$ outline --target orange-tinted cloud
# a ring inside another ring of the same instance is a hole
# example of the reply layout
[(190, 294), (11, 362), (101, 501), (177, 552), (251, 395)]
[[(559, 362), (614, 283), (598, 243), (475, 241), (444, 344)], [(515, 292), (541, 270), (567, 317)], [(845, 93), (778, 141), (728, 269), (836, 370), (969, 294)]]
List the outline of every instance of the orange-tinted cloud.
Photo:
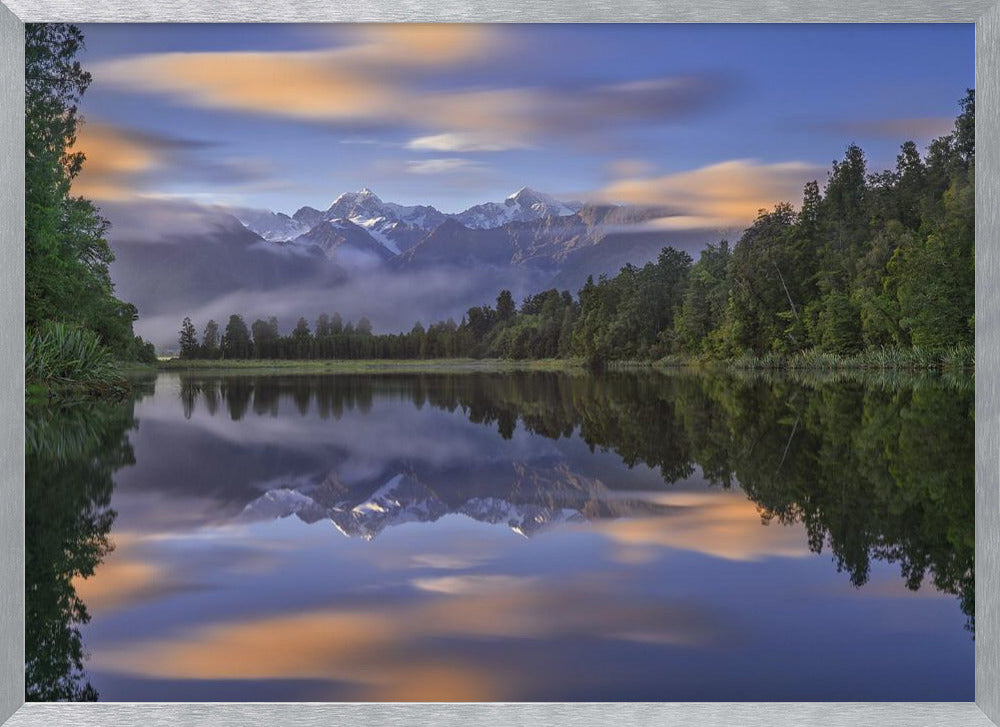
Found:
[(158, 592), (163, 580), (163, 573), (160, 568), (152, 564), (140, 561), (116, 558), (112, 554), (107, 561), (98, 567), (99, 577), (83, 578), (75, 578), (73, 584), (78, 595), (92, 612), (100, 612), (104, 613), (122, 608), (145, 599)]
[(728, 560), (752, 561), (770, 557), (805, 557), (810, 554), (806, 534), (800, 525), (788, 526), (772, 523), (763, 526), (760, 513), (755, 505), (739, 492), (715, 492), (703, 495), (684, 493), (665, 493), (655, 497), (655, 503), (680, 508), (667, 517), (625, 519), (597, 522), (593, 527), (623, 549), (622, 558), (628, 562), (640, 561), (644, 550), (663, 548), (689, 550)]
[(94, 575), (88, 578), (79, 577), (73, 578), (73, 586), (77, 594), (92, 613), (105, 613), (127, 607), (160, 595), (177, 586), (165, 568), (144, 558), (141, 553), (142, 536), (127, 532), (116, 533), (113, 539), (114, 548), (97, 567)]
[(444, 639), (529, 639), (580, 636), (665, 644), (691, 644), (719, 638), (719, 627), (697, 610), (670, 603), (623, 600), (595, 574), (594, 582), (582, 586), (546, 584), (507, 576), (505, 581), (480, 577), (440, 579), (429, 595), (407, 604), (353, 609), (321, 609), (305, 613), (261, 617), (195, 628), (172, 638), (135, 642), (94, 653), (92, 668), (155, 678), (215, 679), (325, 679), (354, 685), (357, 700), (495, 700), (521, 693), (530, 674), (496, 662), (483, 649), (463, 652), (438, 647)]
[(602, 201), (667, 208), (677, 213), (646, 224), (663, 229), (677, 229), (742, 226), (753, 220), (759, 210), (768, 208), (781, 201), (800, 202), (803, 184), (816, 177), (820, 169), (802, 162), (763, 164), (750, 160), (741, 159), (722, 162), (692, 170), (659, 176), (621, 178), (608, 184), (594, 196)]
[(353, 45), (323, 50), (270, 52), (177, 52), (142, 55), (95, 64), (94, 73), (98, 83), (138, 90), (164, 93), (195, 105), (317, 120), (369, 119), (382, 116), (387, 121), (402, 111), (411, 100), (402, 81), (421, 71), (450, 66), (486, 53), (496, 43), (495, 34), (483, 26), (419, 25), (391, 26), (360, 26)]
[(222, 184), (240, 189), (252, 184), (259, 184), (271, 174), (270, 167), (254, 158), (214, 159), (203, 153), (212, 143), (138, 130), (89, 120), (81, 126), (72, 151), (82, 151), (86, 157), (82, 170), (71, 186), (73, 193), (102, 202), (131, 202), (150, 195), (162, 197), (162, 185), (181, 182), (215, 185)]
[(724, 83), (718, 79), (698, 76), (656, 78), (627, 83), (570, 88), (494, 87), (422, 89), (420, 81), (440, 72), (496, 56), (504, 47), (505, 33), (489, 26), (469, 25), (357, 26), (352, 43), (328, 49), (304, 51), (173, 52), (134, 56), (95, 64), (95, 83), (146, 93), (161, 93), (190, 105), (313, 121), (415, 127), (427, 131), (406, 144), (411, 149), (454, 152), (489, 151), (528, 147), (540, 135), (567, 135), (580, 131), (606, 130), (609, 124), (676, 118), (716, 100)]
[(86, 159), (82, 170), (71, 186), (73, 193), (95, 200), (125, 200), (135, 196), (135, 187), (129, 181), (137, 175), (152, 170), (162, 163), (160, 152), (114, 126), (92, 122), (82, 125), (72, 151), (85, 153)]

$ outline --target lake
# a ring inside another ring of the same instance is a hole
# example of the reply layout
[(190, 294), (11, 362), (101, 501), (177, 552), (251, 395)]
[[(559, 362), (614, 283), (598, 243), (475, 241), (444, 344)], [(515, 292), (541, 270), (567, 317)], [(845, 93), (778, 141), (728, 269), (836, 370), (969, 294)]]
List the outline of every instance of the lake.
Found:
[(966, 700), (974, 699), (974, 403), (971, 377), (657, 373), (644, 371), (600, 374), (543, 372), (337, 375), (166, 373), (136, 381), (134, 398), (124, 403), (29, 409), (27, 425), (27, 680), (30, 699), (299, 701)]

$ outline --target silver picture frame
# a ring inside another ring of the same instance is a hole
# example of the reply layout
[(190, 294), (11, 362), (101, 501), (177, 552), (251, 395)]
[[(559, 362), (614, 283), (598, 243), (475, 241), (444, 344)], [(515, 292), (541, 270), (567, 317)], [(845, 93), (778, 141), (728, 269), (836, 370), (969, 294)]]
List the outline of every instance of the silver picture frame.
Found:
[[(962, 727), (1000, 726), (1000, 0), (710, 0), (360, 0), (350, 3), (330, 3), (323, 0), (70, 0), (0, 0), (0, 308), (0, 364), (5, 375), (0, 378), (0, 723), (15, 727), (50, 725), (100, 725), (150, 727), (196, 724), (217, 727), (253, 724), (319, 727), (332, 724), (371, 725), (473, 725), (502, 723), (563, 726), (621, 724), (662, 725), (760, 725), (770, 727), (856, 725)], [(105, 22), (734, 22), (813, 23), (964, 22), (976, 25), (977, 165), (976, 214), (976, 584), (975, 703), (682, 703), (370, 704), (108, 703), (86, 704), (24, 703), (24, 620), (25, 616), (23, 324), (24, 302), (24, 23), (48, 21)]]

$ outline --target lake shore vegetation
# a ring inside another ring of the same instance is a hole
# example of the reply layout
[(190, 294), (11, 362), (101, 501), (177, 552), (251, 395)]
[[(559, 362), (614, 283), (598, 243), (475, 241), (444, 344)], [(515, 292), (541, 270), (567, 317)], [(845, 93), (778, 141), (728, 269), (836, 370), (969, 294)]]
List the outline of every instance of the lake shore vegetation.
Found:
[(834, 162), (822, 190), (816, 180), (806, 184), (798, 211), (786, 201), (761, 212), (732, 247), (726, 239), (705, 248), (696, 262), (686, 253), (666, 246), (655, 261), (642, 266), (626, 265), (615, 277), (590, 278), (576, 294), (554, 289), (527, 296), (518, 307), (509, 289), (500, 292), (494, 305), (471, 307), (460, 321), (417, 322), (409, 332), (373, 333), (371, 320), (344, 321), (338, 313), (320, 315), (313, 324), (304, 317), (284, 336), (275, 317), (248, 322), (235, 313), (224, 324), (209, 320), (201, 333), (188, 317), (182, 322), (179, 339), (180, 360), (278, 360), (581, 359), (593, 368), (626, 361), (687, 365), (717, 361), (736, 368), (798, 369), (972, 369), (974, 362), (974, 90), (966, 92), (951, 133), (932, 141), (923, 157), (912, 140), (901, 145), (895, 168), (871, 174), (863, 150), (850, 144), (842, 160)]
[(119, 361), (155, 361), (154, 348), (132, 332), (137, 308), (115, 297), (109, 269), (114, 256), (106, 237), (109, 224), (92, 202), (71, 192), (71, 183), (84, 167), (85, 154), (74, 149), (79, 123), (77, 105), (92, 80), (76, 58), (83, 45), (83, 33), (74, 25), (48, 23), (25, 25), (25, 377), (27, 394), (71, 390), (77, 394), (106, 395), (128, 386), (119, 369)]

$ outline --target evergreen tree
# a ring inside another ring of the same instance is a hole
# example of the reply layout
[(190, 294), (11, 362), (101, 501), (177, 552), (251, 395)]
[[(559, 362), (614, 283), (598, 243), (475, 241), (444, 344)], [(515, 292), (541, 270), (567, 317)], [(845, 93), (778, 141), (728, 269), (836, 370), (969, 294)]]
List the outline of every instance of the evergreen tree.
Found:
[(516, 313), (516, 309), (511, 292), (505, 289), (499, 293), (497, 300), (497, 316), (501, 322), (506, 322), (512, 319)]
[(315, 327), (315, 334), (317, 338), (325, 337), (331, 335), (332, 331), (330, 321), (330, 317), (325, 313), (318, 316)]
[(210, 319), (207, 324), (203, 332), (202, 345), (201, 347), (203, 355), (207, 358), (212, 359), (218, 358), (221, 354), (220, 348), (219, 327), (217, 322)]
[(343, 333), (343, 321), (341, 315), (336, 312), (332, 316), (331, 320), (330, 333), (333, 335), (338, 335)]
[(108, 224), (91, 201), (72, 194), (71, 185), (84, 166), (85, 155), (73, 149), (80, 122), (76, 107), (92, 79), (75, 57), (83, 47), (83, 34), (77, 26), (60, 23), (26, 24), (25, 29), (25, 321), (29, 337), (45, 322), (65, 322), (91, 330), (115, 356), (122, 359), (149, 358), (148, 346), (132, 332), (137, 309), (115, 297), (108, 267), (114, 256), (105, 238)]
[(198, 357), (199, 352), (199, 348), (197, 340), (197, 332), (189, 317), (184, 317), (179, 337), (180, 357), (185, 359)]
[(230, 359), (246, 359), (251, 357), (252, 347), (249, 331), (243, 318), (236, 314), (230, 316), (221, 341), (221, 353), (223, 358)]

